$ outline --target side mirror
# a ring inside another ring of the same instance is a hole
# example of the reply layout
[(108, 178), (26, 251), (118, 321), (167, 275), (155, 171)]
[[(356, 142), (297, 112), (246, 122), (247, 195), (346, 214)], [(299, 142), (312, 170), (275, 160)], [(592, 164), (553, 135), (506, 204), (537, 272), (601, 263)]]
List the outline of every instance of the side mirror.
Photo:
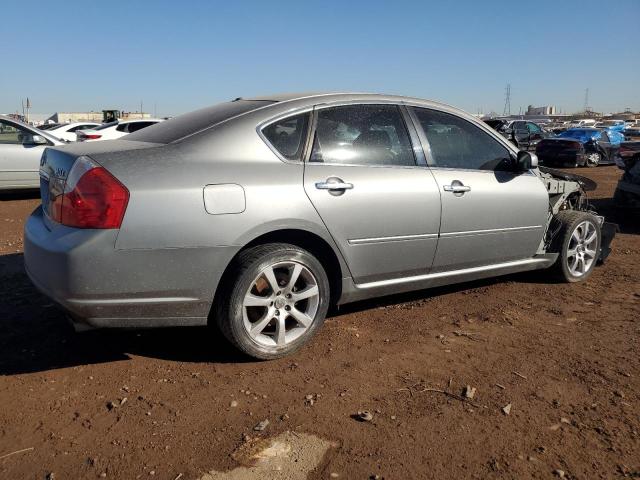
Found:
[(47, 141), (43, 136), (35, 134), (37, 135), (30, 135), (25, 137), (23, 141), (23, 144), (28, 145), (47, 145)]
[(517, 171), (526, 171), (530, 169), (538, 167), (538, 157), (534, 153), (526, 151), (519, 151), (517, 155), (516, 166)]

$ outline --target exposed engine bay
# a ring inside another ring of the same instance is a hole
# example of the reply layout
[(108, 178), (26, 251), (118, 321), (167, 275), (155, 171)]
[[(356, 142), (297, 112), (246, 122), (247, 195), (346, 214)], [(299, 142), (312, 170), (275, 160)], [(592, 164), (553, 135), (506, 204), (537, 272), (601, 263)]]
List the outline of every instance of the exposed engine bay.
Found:
[(565, 210), (574, 210), (588, 212), (596, 217), (600, 226), (602, 234), (602, 240), (598, 261), (603, 262), (611, 251), (610, 244), (619, 228), (615, 223), (606, 222), (604, 217), (598, 214), (588, 200), (587, 192), (597, 189), (597, 183), (590, 179), (582, 176), (547, 167), (539, 166), (540, 175), (549, 193), (549, 213), (546, 232), (540, 247), (541, 253), (547, 253), (559, 232), (561, 226), (554, 221), (554, 216), (559, 212)]

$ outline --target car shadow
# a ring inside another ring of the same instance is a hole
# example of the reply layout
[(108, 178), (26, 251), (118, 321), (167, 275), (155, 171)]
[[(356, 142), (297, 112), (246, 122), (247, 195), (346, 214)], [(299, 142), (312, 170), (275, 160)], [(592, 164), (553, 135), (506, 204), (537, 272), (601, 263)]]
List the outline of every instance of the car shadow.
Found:
[(604, 216), (607, 222), (616, 223), (619, 227), (620, 233), (629, 234), (640, 234), (640, 217), (638, 209), (626, 208), (615, 205), (612, 198), (601, 198), (597, 199), (591, 199), (590, 203), (600, 215)]
[[(173, 361), (188, 362), (241, 363), (254, 361), (235, 350), (216, 329), (203, 327), (150, 329), (142, 330), (98, 330), (76, 333), (62, 310), (34, 288), (24, 271), (22, 254), (0, 255), (0, 375), (10, 375), (39, 372), (62, 368), (129, 360), (134, 355)], [(427, 298), (508, 281), (548, 283), (548, 276), (538, 276), (536, 271), (454, 285), (388, 296), (354, 303), (332, 309), (329, 313), (329, 318), (351, 313), (387, 306), (421, 300)]]
[(0, 191), (0, 201), (28, 200), (33, 199), (40, 199), (40, 191), (37, 189), (20, 189), (18, 190), (6, 190)]

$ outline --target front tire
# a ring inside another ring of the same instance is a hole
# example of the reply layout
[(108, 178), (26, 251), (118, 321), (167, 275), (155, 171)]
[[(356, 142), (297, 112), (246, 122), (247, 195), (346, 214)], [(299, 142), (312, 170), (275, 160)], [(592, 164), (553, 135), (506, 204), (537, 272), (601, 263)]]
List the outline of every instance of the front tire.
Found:
[(592, 152), (594, 153), (589, 153), (586, 157), (585, 166), (590, 167), (596, 167), (598, 166), (600, 162), (602, 157), (600, 153), (598, 152)]
[(554, 218), (554, 221), (559, 223), (560, 230), (550, 251), (559, 253), (559, 257), (553, 267), (557, 276), (562, 280), (569, 283), (574, 283), (586, 280), (592, 273), (600, 253), (601, 239), (601, 231), (600, 226), (595, 216), (587, 212), (570, 210), (560, 211)]
[(235, 273), (226, 288), (217, 298), (214, 310), (215, 319), (220, 330), (235, 347), (251, 357), (264, 360), (275, 359), (291, 354), (308, 342), (324, 321), (329, 306), (330, 288), (326, 272), (320, 263), (312, 254), (297, 246), (283, 243), (274, 243), (250, 248), (240, 253), (230, 268)]

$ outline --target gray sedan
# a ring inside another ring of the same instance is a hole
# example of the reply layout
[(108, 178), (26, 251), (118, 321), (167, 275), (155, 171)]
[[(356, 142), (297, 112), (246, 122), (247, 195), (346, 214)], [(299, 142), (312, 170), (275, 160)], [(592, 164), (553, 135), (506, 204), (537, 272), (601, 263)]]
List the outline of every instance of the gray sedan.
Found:
[(7, 190), (29, 188), (38, 188), (40, 183), (39, 178), (39, 170), (40, 162), (44, 149), (48, 146), (56, 146), (65, 144), (66, 142), (50, 134), (11, 118), (0, 115), (0, 190)]
[(586, 209), (584, 183), (578, 178), (538, 169), (536, 155), (519, 151), (491, 128), (451, 106), (414, 98), (359, 94), (317, 94), (238, 99), (186, 114), (113, 141), (77, 144), (46, 149), (40, 168), (42, 205), (31, 215), (25, 227), (25, 265), (34, 284), (68, 311), (77, 328), (178, 326), (215, 324), (238, 349), (256, 358), (269, 359), (289, 354), (307, 342), (322, 324), (329, 306), (384, 295), (552, 266), (559, 278), (572, 283), (588, 278), (598, 260), (606, 255), (612, 235), (601, 217)]

